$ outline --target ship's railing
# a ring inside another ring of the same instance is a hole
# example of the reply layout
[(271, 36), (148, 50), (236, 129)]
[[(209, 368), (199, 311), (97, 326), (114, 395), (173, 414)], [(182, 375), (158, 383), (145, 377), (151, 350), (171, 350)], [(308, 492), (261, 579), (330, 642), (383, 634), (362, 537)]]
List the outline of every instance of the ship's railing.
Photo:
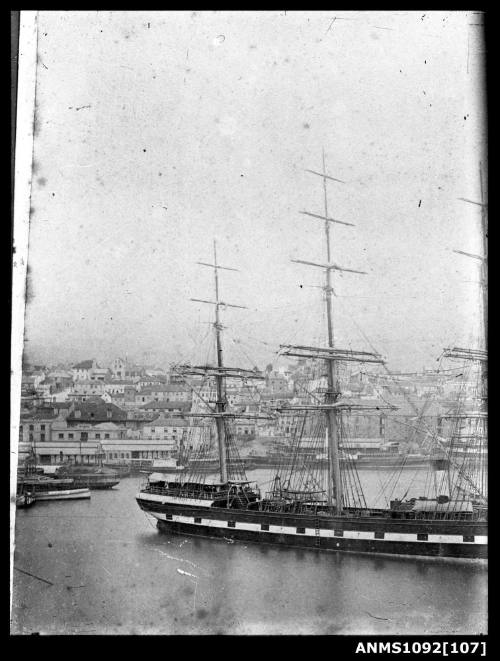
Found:
[(213, 492), (208, 492), (197, 490), (190, 490), (182, 488), (176, 489), (149, 485), (141, 489), (145, 492), (159, 495), (176, 496), (186, 498), (191, 498), (213, 500), (226, 497), (228, 496), (229, 492), (228, 490)]
[(206, 491), (194, 489), (189, 489), (184, 487), (174, 488), (164, 487), (147, 484), (140, 490), (146, 493), (168, 496), (172, 496), (184, 498), (191, 498), (207, 500), (224, 500), (230, 498), (239, 500), (242, 502), (248, 501), (249, 502), (260, 498), (260, 493), (259, 489), (245, 489), (241, 490), (237, 489), (233, 486), (228, 489), (223, 489), (216, 491)]

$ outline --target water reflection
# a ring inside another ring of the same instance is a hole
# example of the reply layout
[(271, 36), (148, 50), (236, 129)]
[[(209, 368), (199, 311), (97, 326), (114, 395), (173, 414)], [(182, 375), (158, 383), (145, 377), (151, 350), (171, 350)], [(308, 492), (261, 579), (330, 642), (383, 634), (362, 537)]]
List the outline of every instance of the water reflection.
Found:
[(422, 576), (426, 576), (428, 573), (429, 566), (427, 563), (423, 562), (418, 562), (417, 560), (416, 567), (417, 573)]

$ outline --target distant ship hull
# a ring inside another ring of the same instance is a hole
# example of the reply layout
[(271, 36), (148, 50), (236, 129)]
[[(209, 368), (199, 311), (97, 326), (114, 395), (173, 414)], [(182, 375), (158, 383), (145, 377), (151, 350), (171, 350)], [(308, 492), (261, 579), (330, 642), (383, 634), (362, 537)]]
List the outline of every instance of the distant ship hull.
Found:
[(131, 469), (130, 465), (126, 464), (121, 464), (105, 463), (104, 466), (111, 469), (115, 471), (120, 479), (127, 477), (131, 475)]
[(188, 462), (188, 466), (189, 470), (193, 472), (204, 473), (211, 472), (219, 470), (219, 464), (217, 460), (192, 460)]
[(361, 455), (354, 463), (357, 470), (364, 469), (370, 469), (374, 468), (378, 469), (391, 468), (397, 467), (402, 469), (409, 468), (428, 468), (430, 461), (430, 457), (423, 455), (389, 455), (385, 456), (381, 455)]
[(75, 486), (90, 489), (109, 489), (119, 484), (120, 480), (119, 478), (103, 475), (81, 475), (75, 474), (71, 476), (74, 481)]
[[(354, 464), (357, 470), (370, 469), (389, 469), (398, 468), (402, 469), (419, 468), (428, 468), (430, 461), (430, 457), (423, 455), (391, 455), (362, 455), (355, 458), (347, 459), (341, 457), (340, 462), (341, 466), (349, 463)], [(255, 456), (245, 457), (243, 461), (246, 469), (249, 470), (259, 468), (276, 468), (293, 464), (293, 459), (289, 457)], [(320, 459), (313, 459), (307, 458), (307, 464), (313, 468), (327, 468), (327, 461)], [(218, 465), (215, 461), (209, 470), (217, 470)]]
[(55, 479), (59, 478), (72, 481), (71, 487), (78, 488), (96, 489), (109, 489), (119, 484), (120, 480), (117, 471), (108, 468), (83, 466), (79, 465), (67, 465), (63, 464), (59, 466), (57, 465), (50, 467), (55, 469)]
[(413, 520), (392, 518), (390, 514), (348, 516), (300, 514), (210, 507), (196, 504), (166, 503), (142, 491), (136, 497), (139, 507), (158, 520), (158, 528), (162, 531), (178, 534), (227, 539), (276, 545), (334, 551), (480, 559), (487, 559), (487, 523), (483, 521), (443, 520)]

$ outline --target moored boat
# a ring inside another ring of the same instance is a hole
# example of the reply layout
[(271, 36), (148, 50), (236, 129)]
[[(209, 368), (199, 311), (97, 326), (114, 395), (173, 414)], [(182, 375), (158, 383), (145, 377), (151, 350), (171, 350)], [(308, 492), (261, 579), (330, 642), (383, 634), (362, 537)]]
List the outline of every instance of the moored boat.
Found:
[(54, 491), (49, 490), (45, 491), (37, 492), (36, 497), (37, 501), (69, 500), (90, 499), (91, 496), (89, 488), (80, 488), (76, 489), (58, 489)]
[(145, 470), (140, 471), (143, 473), (150, 474), (159, 472), (160, 473), (176, 473), (181, 472), (186, 470), (186, 469), (179, 460), (172, 457), (164, 459), (153, 459), (150, 468)]
[(205, 472), (210, 473), (219, 470), (219, 463), (217, 459), (205, 458), (201, 458), (197, 459), (189, 460), (188, 465), (189, 469), (198, 472), (203, 473)]
[(42, 476), (31, 476), (22, 478), (18, 480), (18, 491), (23, 495), (27, 490), (33, 495), (36, 501), (59, 500), (84, 499), (92, 497), (88, 488), (75, 488), (73, 479), (61, 479)]
[(131, 476), (131, 468), (130, 464), (126, 463), (122, 463), (104, 462), (102, 467), (108, 468), (115, 471), (120, 479)]
[[(417, 467), (425, 468), (429, 466), (431, 459), (429, 455), (417, 453), (413, 454), (383, 453), (366, 455), (359, 453), (345, 455), (341, 455), (339, 459), (341, 465), (345, 465), (353, 462), (358, 470), (379, 469), (386, 469), (398, 468), (402, 470), (407, 469), (413, 469)], [(293, 465), (294, 457), (278, 455), (251, 455), (244, 458), (244, 462), (246, 470), (257, 468), (277, 468), (284, 465)], [(304, 457), (309, 466), (327, 468), (328, 462), (328, 458), (323, 456)], [(212, 462), (210, 470), (214, 471), (217, 467), (217, 462)]]
[(67, 477), (72, 479), (75, 487), (79, 488), (84, 487), (91, 489), (109, 489), (119, 484), (120, 479), (116, 471), (107, 468), (77, 465), (70, 465), (66, 466), (61, 466), (56, 474), (62, 477)]
[(16, 496), (16, 508), (25, 508), (29, 507), (34, 504), (36, 500), (35, 495), (27, 491), (23, 492), (25, 493), (21, 493)]
[(22, 497), (28, 494), (33, 497), (38, 501), (57, 500), (64, 500), (90, 498), (90, 490), (87, 488), (80, 488), (76, 486), (73, 479), (68, 477), (63, 478), (59, 478), (53, 475), (57, 472), (56, 468), (52, 468), (53, 476), (43, 475), (44, 467), (36, 465), (36, 453), (34, 447), (24, 462), (24, 466), (18, 467), (17, 484), (17, 495)]

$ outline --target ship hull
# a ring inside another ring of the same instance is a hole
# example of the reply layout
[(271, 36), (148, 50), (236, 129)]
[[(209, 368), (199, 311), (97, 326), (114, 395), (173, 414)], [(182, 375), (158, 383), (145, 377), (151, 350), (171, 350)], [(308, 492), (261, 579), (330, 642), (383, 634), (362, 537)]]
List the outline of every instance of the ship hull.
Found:
[(195, 527), (189, 524), (158, 520), (158, 529), (162, 532), (192, 536), (228, 539), (253, 543), (329, 551), (395, 555), (481, 559), (487, 559), (487, 548), (479, 550), (469, 547), (463, 549), (455, 545), (435, 543), (428, 543), (424, 549), (416, 543), (406, 542), (399, 542), (359, 540), (340, 538), (336, 541), (321, 538), (319, 543), (312, 537), (302, 536), (298, 538), (293, 535), (260, 533), (256, 531), (224, 530), (201, 526)]
[(158, 520), (158, 526), (161, 531), (177, 534), (227, 539), (266, 544), (331, 551), (436, 557), (487, 559), (487, 523), (472, 521), (394, 519), (389, 516), (375, 518), (359, 516), (316, 516), (308, 514), (290, 514), (252, 510), (240, 510), (162, 503), (143, 492), (137, 496), (139, 506)]
[[(420, 468), (428, 468), (431, 459), (427, 456), (408, 456), (396, 454), (382, 454), (380, 455), (363, 455), (349, 460), (349, 463), (354, 465), (357, 470), (388, 469), (392, 469), (397, 468), (402, 470)], [(265, 468), (276, 469), (282, 466), (292, 466), (294, 461), (290, 458), (254, 455), (243, 458), (246, 470), (261, 468)], [(323, 468), (327, 470), (327, 460), (311, 459), (308, 456), (306, 464), (312, 468)], [(348, 461), (340, 457), (340, 466), (345, 465)], [(217, 470), (218, 464), (215, 462), (210, 468), (210, 470)]]
[(36, 492), (36, 501), (65, 500), (82, 499), (86, 499), (91, 497), (90, 490), (87, 488), (79, 488), (81, 489), (62, 490), (58, 490), (42, 492)]
[(130, 465), (110, 464), (104, 464), (105, 467), (114, 470), (117, 474), (118, 478), (122, 479), (131, 475), (131, 469)]
[(109, 489), (119, 484), (120, 479), (112, 478), (103, 478), (99, 476), (72, 476), (72, 478), (76, 487), (83, 487), (94, 490), (97, 489)]
[(109, 489), (119, 484), (120, 480), (117, 471), (112, 470), (105, 468), (89, 468), (85, 466), (65, 466), (63, 465), (57, 474), (60, 478), (73, 480), (72, 487), (77, 488), (100, 489)]

